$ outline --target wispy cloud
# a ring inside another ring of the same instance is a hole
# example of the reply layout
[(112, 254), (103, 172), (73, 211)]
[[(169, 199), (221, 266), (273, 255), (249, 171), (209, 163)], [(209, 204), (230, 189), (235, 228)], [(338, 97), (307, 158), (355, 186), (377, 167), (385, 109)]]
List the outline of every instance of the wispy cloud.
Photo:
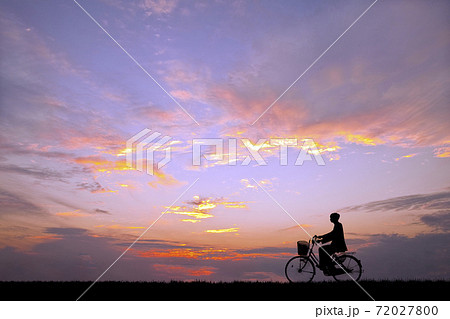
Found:
[(399, 157), (394, 160), (397, 161), (407, 158), (411, 158), (416, 156), (418, 154), (416, 153), (412, 154), (410, 154)]
[(240, 228), (227, 228), (223, 229), (214, 229), (204, 231), (207, 233), (221, 234), (219, 233), (237, 233), (239, 229)]
[(153, 175), (155, 179), (154, 181), (148, 182), (148, 185), (153, 188), (163, 187), (172, 186), (180, 186), (185, 184), (185, 182), (180, 181), (170, 174), (165, 172), (161, 170), (155, 170)]
[(67, 172), (57, 171), (51, 168), (44, 168), (36, 166), (21, 166), (14, 164), (0, 164), (0, 172), (7, 173), (12, 173), (29, 176), (41, 179), (61, 181), (70, 176)]
[(144, 10), (145, 14), (149, 16), (153, 14), (162, 15), (169, 14), (176, 8), (178, 0), (142, 0), (139, 6)]
[(34, 203), (22, 195), (19, 195), (3, 189), (0, 189), (0, 214), (3, 215), (38, 215), (46, 214), (47, 213), (45, 209), (39, 205)]
[(131, 229), (129, 230), (140, 229), (145, 229), (148, 227), (140, 226), (130, 226), (115, 224), (111, 225), (97, 225), (93, 227), (100, 228), (109, 229), (118, 230)]
[(448, 143), (444, 143), (445, 145), (446, 146), (439, 147), (434, 150), (434, 155), (437, 157), (441, 158), (445, 158), (450, 157), (450, 146), (448, 146)]
[(70, 217), (68, 218), (75, 217), (83, 217), (88, 216), (88, 214), (80, 212), (80, 210), (75, 210), (73, 211), (59, 212), (55, 213), (56, 216), (65, 217)]
[(87, 234), (87, 230), (82, 228), (66, 227), (48, 227), (50, 228), (46, 228), (44, 232), (46, 233), (59, 235), (68, 236), (79, 236)]
[(297, 225), (286, 228), (281, 229), (280, 231), (286, 231), (297, 230), (298, 232), (299, 228), (301, 230), (304, 228), (310, 228), (313, 226), (309, 224), (299, 224), (301, 225)]
[(364, 204), (346, 207), (339, 210), (342, 212), (348, 212), (356, 210), (364, 210), (369, 212), (384, 211), (390, 210), (395, 211), (422, 210), (450, 209), (450, 191), (439, 192), (426, 194), (418, 194), (396, 197), (383, 200), (366, 203)]
[(181, 206), (172, 206), (165, 214), (171, 214), (189, 216), (195, 219), (184, 219), (181, 221), (194, 223), (198, 222), (203, 219), (211, 218), (215, 216), (211, 211), (215, 209), (219, 206), (222, 206), (227, 209), (243, 209), (247, 208), (248, 201), (230, 201), (224, 198), (219, 198), (203, 197), (195, 195), (192, 200), (184, 202), (189, 205)]
[(99, 183), (95, 181), (92, 182), (82, 182), (77, 184), (77, 189), (84, 190), (86, 190), (92, 193), (100, 193), (115, 192), (104, 187)]
[(417, 221), (413, 224), (423, 224), (435, 230), (447, 232), (450, 228), (450, 191), (446, 190), (445, 191), (425, 194), (418, 194), (396, 197), (378, 201), (371, 202), (360, 205), (346, 207), (340, 210), (340, 212), (364, 211), (367, 212), (407, 212), (415, 213), (417, 216)]
[(421, 216), (420, 219), (421, 222), (433, 228), (441, 231), (448, 232), (450, 231), (450, 209), (446, 209), (448, 210), (444, 210), (429, 214)]

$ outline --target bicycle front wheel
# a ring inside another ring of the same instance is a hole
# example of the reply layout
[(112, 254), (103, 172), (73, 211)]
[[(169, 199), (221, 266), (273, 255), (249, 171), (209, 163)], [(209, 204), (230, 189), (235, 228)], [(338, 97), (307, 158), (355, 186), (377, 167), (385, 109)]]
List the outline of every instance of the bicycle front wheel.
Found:
[(335, 272), (333, 276), (336, 281), (347, 281), (352, 280), (357, 281), (361, 278), (362, 272), (362, 266), (360, 260), (359, 260), (353, 256), (347, 255), (342, 255), (335, 260), (340, 265), (335, 267)]
[(285, 267), (285, 274), (287, 279), (291, 282), (310, 282), (315, 275), (315, 267), (309, 258), (302, 256), (295, 256), (288, 261)]

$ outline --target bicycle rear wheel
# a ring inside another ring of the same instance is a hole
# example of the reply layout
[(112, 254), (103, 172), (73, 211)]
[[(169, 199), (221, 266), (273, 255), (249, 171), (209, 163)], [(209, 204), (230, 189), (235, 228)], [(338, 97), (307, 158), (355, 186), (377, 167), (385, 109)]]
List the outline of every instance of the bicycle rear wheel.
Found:
[(315, 275), (315, 267), (309, 258), (302, 256), (295, 256), (288, 261), (285, 267), (285, 274), (287, 279), (291, 282), (310, 282)]
[(357, 281), (361, 278), (362, 272), (362, 267), (361, 263), (358, 259), (353, 256), (347, 255), (343, 255), (336, 258), (336, 262), (341, 266), (336, 265), (333, 276), (336, 281), (348, 281), (353, 280)]

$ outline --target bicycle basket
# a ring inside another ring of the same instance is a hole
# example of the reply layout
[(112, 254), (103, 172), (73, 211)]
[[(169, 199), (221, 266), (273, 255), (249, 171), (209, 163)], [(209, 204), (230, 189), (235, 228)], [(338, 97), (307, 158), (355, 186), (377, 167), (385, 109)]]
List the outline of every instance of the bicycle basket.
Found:
[(308, 251), (309, 251), (309, 243), (306, 241), (298, 241), (297, 244), (298, 255), (307, 255)]

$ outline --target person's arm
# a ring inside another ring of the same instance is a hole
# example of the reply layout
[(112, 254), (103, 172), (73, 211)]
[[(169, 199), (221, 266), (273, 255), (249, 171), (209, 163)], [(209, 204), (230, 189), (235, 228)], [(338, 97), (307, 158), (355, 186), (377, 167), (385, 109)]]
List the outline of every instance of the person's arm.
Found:
[(336, 228), (335, 226), (332, 231), (324, 235), (320, 236), (321, 240), (322, 243), (326, 243), (332, 241), (334, 237)]

